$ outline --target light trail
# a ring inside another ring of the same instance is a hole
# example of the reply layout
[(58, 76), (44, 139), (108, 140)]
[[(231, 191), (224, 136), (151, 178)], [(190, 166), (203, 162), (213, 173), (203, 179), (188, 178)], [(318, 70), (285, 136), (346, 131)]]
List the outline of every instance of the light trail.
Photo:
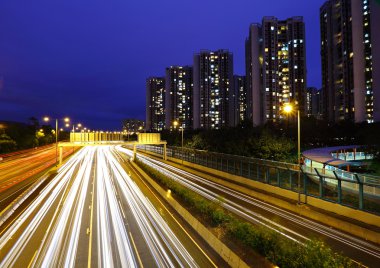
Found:
[[(22, 230), (21, 234), (7, 255), (5, 256), (0, 264), (1, 267), (14, 267), (16, 261), (20, 256), (38, 227), (48, 212), (49, 209), (65, 188), (69, 179), (73, 172), (73, 167), (79, 160), (84, 151), (80, 151), (77, 157), (70, 159), (65, 165), (61, 167), (59, 173), (30, 205), (19, 218), (4, 234), (1, 238), (0, 248), (4, 248), (7, 243), (15, 236), (18, 231)], [(28, 224), (25, 221), (30, 220)], [(22, 227), (26, 224), (25, 228)]]
[[(105, 151), (104, 153), (109, 161), (109, 166), (113, 171), (113, 179), (118, 186), (138, 222), (138, 225), (151, 251), (155, 253), (154, 256), (158, 267), (173, 267), (178, 266), (183, 267), (188, 266), (195, 267), (197, 266), (193, 259), (169, 227), (165, 221), (150, 202), (143, 194), (136, 184), (132, 180), (130, 177), (121, 166), (115, 156), (111, 154), (111, 151)], [(171, 260), (173, 256), (175, 260)]]
[[(100, 238), (98, 241), (98, 253), (99, 263), (101, 267), (110, 267), (114, 262), (112, 252), (113, 240), (116, 239), (116, 246), (120, 256), (121, 266), (124, 267), (138, 267), (133, 252), (131, 242), (127, 234), (124, 223), (121, 210), (118, 203), (113, 186), (111, 184), (111, 175), (113, 172), (109, 167), (106, 157), (104, 153), (110, 150), (108, 146), (106, 149), (102, 148), (98, 149), (97, 156), (98, 159), (96, 179), (97, 183), (97, 194), (98, 198), (97, 207), (98, 227), (97, 231)], [(111, 233), (112, 229), (115, 233)]]
[[(29, 150), (21, 155), (17, 155), (11, 158), (4, 162), (0, 162), (0, 194), (8, 190), (19, 183), (28, 179), (51, 166), (55, 165), (55, 147), (50, 147), (37, 150)], [(17, 190), (12, 193), (7, 193), (7, 197), (0, 200), (0, 203), (7, 199), (14, 194)], [(65, 157), (72, 152), (69, 150), (63, 150), (63, 157)]]
[[(194, 259), (152, 204), (126, 172), (116, 157), (116, 152), (112, 146), (92, 146), (84, 148), (80, 151), (59, 169), (57, 174), (31, 203), (19, 217), (2, 235), (0, 241), (0, 248), (10, 248), (7, 253), (0, 253), (1, 260), (0, 267), (28, 266), (33, 267), (65, 267), (84, 266), (91, 262), (91, 266), (108, 267), (139, 267), (145, 262), (138, 254), (132, 235), (140, 237), (139, 248), (145, 248), (145, 256), (151, 256), (157, 267), (198, 267)], [(80, 262), (78, 252), (84, 244), (90, 250)], [(129, 222), (135, 222), (138, 227), (133, 230), (129, 227)], [(97, 255), (96, 259), (90, 260), (91, 255)], [(87, 264), (83, 266), (83, 259), (87, 260)], [(91, 209), (87, 208), (90, 203)]]
[[(303, 235), (284, 226), (274, 222), (263, 216), (232, 201), (230, 197), (237, 199), (241, 202), (257, 207), (277, 216), (285, 219), (297, 225), (330, 238), (343, 244), (370, 255), (380, 260), (380, 248), (375, 245), (332, 228), (304, 218), (298, 215), (266, 203), (257, 199), (214, 182), (208, 180), (180, 169), (143, 155), (138, 153), (138, 156), (141, 161), (164, 174), (172, 178), (178, 182), (208, 199), (218, 202), (218, 195), (213, 192), (213, 190), (224, 193), (222, 206), (242, 217), (255, 223), (259, 223), (272, 229), (277, 229), (278, 232), (292, 240), (302, 242), (310, 239)], [(132, 156), (132, 151), (121, 147), (117, 147), (118, 150)], [(198, 184), (208, 185), (208, 189)]]

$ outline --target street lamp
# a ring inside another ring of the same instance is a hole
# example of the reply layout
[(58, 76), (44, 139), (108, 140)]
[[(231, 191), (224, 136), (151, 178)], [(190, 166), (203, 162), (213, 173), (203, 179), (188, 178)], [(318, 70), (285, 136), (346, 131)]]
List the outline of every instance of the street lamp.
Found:
[[(181, 132), (181, 161), (183, 166), (183, 157), (184, 159), (183, 152), (183, 134), (184, 130), (183, 126), (180, 126)], [(178, 121), (174, 121), (173, 124), (175, 128), (179, 125), (179, 122)]]
[[(56, 136), (56, 166), (58, 166), (58, 134), (59, 136), (58, 127), (58, 118), (55, 118), (56, 128), (55, 134)], [(46, 116), (42, 119), (46, 122), (49, 122), (50, 120), (50, 118)], [(66, 123), (67, 123), (71, 120), (67, 117), (62, 119)]]
[[(298, 204), (301, 204), (300, 194), (301, 194), (300, 178), (301, 166), (301, 161), (300, 142), (300, 112), (298, 108), (297, 111), (297, 151), (298, 151), (297, 155), (297, 159), (299, 168), (298, 175)], [(293, 105), (289, 103), (285, 103), (283, 107), (284, 112), (288, 114), (290, 114), (292, 113), (294, 109)]]
[(74, 142), (76, 141), (75, 136), (75, 130), (79, 130), (80, 127), (81, 129), (82, 125), (81, 123), (78, 123), (76, 126), (73, 122), (72, 124), (72, 136), (73, 134), (72, 141)]

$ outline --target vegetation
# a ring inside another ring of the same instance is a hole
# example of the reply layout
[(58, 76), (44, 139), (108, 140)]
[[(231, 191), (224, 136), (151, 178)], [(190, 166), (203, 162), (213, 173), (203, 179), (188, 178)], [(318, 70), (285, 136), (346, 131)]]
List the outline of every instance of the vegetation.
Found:
[[(190, 148), (237, 155), (266, 159), (281, 161), (288, 161), (293, 162), (293, 159), (296, 155), (295, 147), (291, 139), (279, 135), (267, 127), (260, 127), (254, 128), (248, 125), (241, 124), (239, 127), (233, 128), (227, 128), (218, 130), (200, 131), (188, 131), (184, 133), (184, 145)], [(164, 131), (162, 134), (162, 138), (168, 141), (169, 144), (179, 146), (181, 143), (181, 139), (179, 133)]]
[(6, 134), (2, 134), (1, 136), (0, 134), (0, 152), (5, 153), (11, 152), (17, 149), (17, 143), (8, 136)]
[[(38, 120), (32, 116), (28, 121), (28, 123), (6, 122), (0, 122), (0, 153), (8, 153), (14, 151), (26, 149), (44, 145), (55, 142), (55, 130), (49, 125), (40, 125)], [(68, 132), (61, 132), (59, 138), (60, 140), (68, 138)]]
[(264, 227), (258, 227), (251, 224), (224, 210), (220, 205), (221, 199), (217, 202), (212, 202), (189, 190), (157, 171), (151, 168), (139, 161), (136, 162), (153, 178), (164, 187), (171, 189), (172, 193), (181, 203), (198, 216), (199, 219), (208, 225), (222, 229), (226, 239), (233, 240), (247, 248), (255, 251), (266, 258), (273, 263), (281, 267), (355, 267), (354, 263), (348, 258), (333, 252), (331, 249), (322, 242), (317, 240), (312, 240), (303, 245), (297, 243), (285, 238), (276, 232)]
[[(281, 123), (271, 124), (255, 127), (248, 121), (244, 121), (234, 128), (226, 128), (218, 130), (197, 130), (184, 132), (184, 146), (196, 149), (205, 150), (223, 153), (295, 163), (297, 158), (297, 121), (291, 119)], [(336, 124), (332, 124), (312, 118), (301, 118), (301, 149), (303, 150), (320, 147), (357, 144), (367, 146), (371, 153), (375, 154), (374, 167), (380, 164), (380, 138), (380, 123), (367, 124), (367, 123), (356, 124), (349, 122), (343, 122)], [(168, 141), (169, 145), (181, 146), (181, 136), (179, 131), (162, 131), (162, 138)]]

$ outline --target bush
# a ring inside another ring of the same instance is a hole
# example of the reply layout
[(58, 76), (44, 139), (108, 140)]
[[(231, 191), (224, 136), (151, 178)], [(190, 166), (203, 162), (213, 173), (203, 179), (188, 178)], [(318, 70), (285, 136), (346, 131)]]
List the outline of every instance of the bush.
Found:
[(8, 137), (6, 135), (2, 135), (0, 138), (0, 153), (8, 153), (13, 151), (16, 150), (17, 146), (17, 143), (13, 140), (12, 140)]

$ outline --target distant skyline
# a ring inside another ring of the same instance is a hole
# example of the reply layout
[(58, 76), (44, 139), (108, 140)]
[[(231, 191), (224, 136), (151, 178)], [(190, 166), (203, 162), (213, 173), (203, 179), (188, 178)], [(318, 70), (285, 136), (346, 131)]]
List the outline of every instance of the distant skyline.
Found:
[(145, 81), (148, 76), (164, 76), (166, 67), (173, 65), (193, 65), (193, 55), (203, 49), (227, 49), (234, 54), (234, 74), (245, 75), (245, 53), (244, 45), (250, 23), (261, 23), (263, 16), (275, 16), (282, 20), (294, 16), (304, 16), (306, 31), (307, 63), (307, 86), (321, 87), (320, 39), (319, 24), (319, 9), (325, 0), (306, 1), (302, 0), (269, 0), (265, 1), (247, 0), (230, 1), (220, 0), (179, 2), (171, 0), (158, 1), (92, 0), (54, 2), (46, 0), (23, 1), (18, 0), (0, 2), (0, 120), (8, 120), (26, 122), (29, 117), (34, 116), (40, 119), (45, 115), (56, 117), (69, 116), (75, 123), (79, 122), (92, 129), (116, 130), (121, 129), (122, 119), (129, 118), (145, 119)]

